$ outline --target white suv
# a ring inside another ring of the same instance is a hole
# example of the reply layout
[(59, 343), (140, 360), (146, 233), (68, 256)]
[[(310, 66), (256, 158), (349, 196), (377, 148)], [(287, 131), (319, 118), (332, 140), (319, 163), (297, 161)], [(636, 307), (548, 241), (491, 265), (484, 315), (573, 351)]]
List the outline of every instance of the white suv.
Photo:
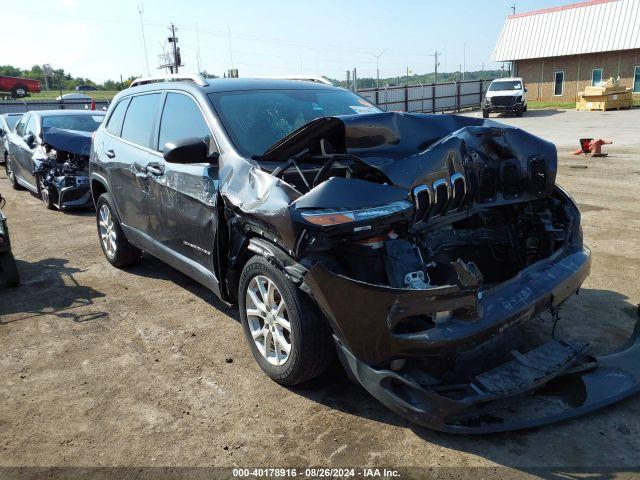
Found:
[(488, 118), (490, 113), (495, 112), (513, 112), (520, 118), (527, 109), (527, 102), (526, 97), (527, 89), (522, 78), (516, 77), (510, 78), (502, 78), (494, 80), (490, 85), (487, 92), (482, 106), (483, 118)]

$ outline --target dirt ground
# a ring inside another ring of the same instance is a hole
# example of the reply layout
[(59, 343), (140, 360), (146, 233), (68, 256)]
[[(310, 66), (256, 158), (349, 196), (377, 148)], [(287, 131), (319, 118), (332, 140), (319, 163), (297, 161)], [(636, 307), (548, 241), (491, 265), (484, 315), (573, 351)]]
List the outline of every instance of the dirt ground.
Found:
[[(603, 467), (625, 470), (640, 466), (640, 396), (579, 419), (523, 432), (469, 437), (441, 434), (415, 426), (390, 412), (360, 388), (350, 383), (337, 364), (320, 378), (302, 387), (284, 388), (267, 379), (250, 355), (235, 311), (227, 308), (202, 286), (149, 256), (125, 271), (109, 267), (99, 247), (93, 212), (67, 214), (45, 210), (40, 201), (28, 192), (12, 190), (2, 170), (0, 184), (23, 285), (0, 293), (0, 466), (391, 466), (505, 466), (516, 472), (529, 472), (539, 466), (553, 469)], [(620, 142), (606, 159), (575, 158), (567, 154), (578, 141), (560, 138), (559, 182), (574, 196), (582, 209), (585, 241), (593, 249), (593, 269), (580, 295), (572, 298), (565, 306), (559, 329), (576, 337), (593, 339), (596, 351), (610, 350), (623, 343), (633, 328), (640, 299), (640, 167), (639, 110), (608, 116), (575, 116), (575, 112), (505, 121), (531, 126), (537, 134), (561, 135), (559, 122), (584, 122), (581, 136), (604, 136), (599, 127), (613, 118), (623, 129), (619, 139), (613, 124), (609, 135)]]

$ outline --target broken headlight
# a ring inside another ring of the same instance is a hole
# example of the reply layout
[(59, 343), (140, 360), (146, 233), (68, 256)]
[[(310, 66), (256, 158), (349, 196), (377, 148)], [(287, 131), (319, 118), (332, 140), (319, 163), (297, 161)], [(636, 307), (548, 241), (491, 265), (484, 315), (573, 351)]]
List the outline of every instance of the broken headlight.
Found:
[(413, 206), (411, 202), (403, 200), (376, 207), (356, 210), (338, 209), (332, 209), (312, 210), (306, 211), (301, 214), (303, 219), (312, 224), (320, 226), (332, 226), (359, 222), (388, 216), (412, 209)]

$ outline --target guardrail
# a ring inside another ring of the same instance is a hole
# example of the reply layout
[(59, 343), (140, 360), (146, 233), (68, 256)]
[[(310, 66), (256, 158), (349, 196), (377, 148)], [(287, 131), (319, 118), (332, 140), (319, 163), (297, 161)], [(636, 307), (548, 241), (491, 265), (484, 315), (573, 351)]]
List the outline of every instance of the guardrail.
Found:
[(400, 111), (412, 113), (433, 113), (449, 111), (459, 111), (463, 109), (476, 108), (480, 106), (488, 88), (492, 80), (472, 80), (450, 83), (426, 84), (359, 89), (357, 93), (361, 96), (385, 111)]
[[(0, 114), (7, 113), (19, 113), (37, 110), (57, 110), (59, 109), (82, 110), (91, 108), (91, 100), (68, 100), (64, 101), (50, 100), (31, 100), (21, 99), (23, 100), (0, 101)], [(95, 105), (97, 110), (101, 110), (108, 107), (111, 101), (105, 100), (96, 100)]]

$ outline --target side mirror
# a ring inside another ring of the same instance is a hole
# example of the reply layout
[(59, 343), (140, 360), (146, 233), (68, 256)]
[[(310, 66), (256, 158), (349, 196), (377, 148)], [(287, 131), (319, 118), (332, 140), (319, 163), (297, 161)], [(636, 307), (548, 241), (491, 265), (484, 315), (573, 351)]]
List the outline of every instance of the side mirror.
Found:
[(35, 145), (35, 137), (32, 132), (28, 134), (25, 134), (22, 138), (25, 143), (31, 148), (33, 148)]
[(528, 90), (525, 86), (524, 91), (526, 94), (528, 91)]
[(1, 137), (5, 136), (7, 132), (4, 129), (0, 128), (0, 137)]
[(179, 164), (204, 163), (208, 161), (207, 157), (208, 153), (208, 147), (206, 143), (202, 138), (191, 137), (165, 143), (163, 150), (163, 156), (166, 162)]

